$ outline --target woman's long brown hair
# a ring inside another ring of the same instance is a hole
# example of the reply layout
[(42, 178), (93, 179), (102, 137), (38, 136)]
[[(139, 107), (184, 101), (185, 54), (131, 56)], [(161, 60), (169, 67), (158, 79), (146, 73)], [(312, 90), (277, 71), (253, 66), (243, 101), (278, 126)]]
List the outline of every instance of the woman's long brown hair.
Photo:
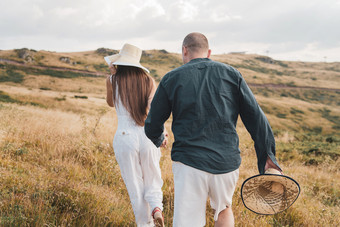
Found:
[[(116, 73), (113, 77), (112, 83), (113, 93), (113, 102), (115, 105), (120, 97), (121, 102), (133, 118), (137, 125), (144, 126), (144, 122), (147, 116), (148, 110), (148, 103), (149, 97), (153, 89), (154, 84), (152, 79), (143, 69), (131, 66), (124, 66), (118, 65)], [(118, 93), (116, 90), (118, 86)]]

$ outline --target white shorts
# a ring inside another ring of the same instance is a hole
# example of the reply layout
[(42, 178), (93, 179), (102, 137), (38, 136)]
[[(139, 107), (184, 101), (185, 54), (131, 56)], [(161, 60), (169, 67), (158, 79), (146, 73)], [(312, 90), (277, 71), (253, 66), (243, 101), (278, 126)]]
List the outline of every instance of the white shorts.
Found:
[(191, 226), (198, 227), (206, 225), (206, 203), (208, 198), (210, 198), (210, 205), (215, 211), (214, 220), (217, 222), (218, 214), (226, 208), (231, 207), (233, 195), (239, 175), (239, 169), (225, 174), (213, 174), (193, 168), (179, 162), (173, 162), (172, 167), (174, 178), (175, 195), (174, 204), (174, 214), (173, 227), (184, 227)]

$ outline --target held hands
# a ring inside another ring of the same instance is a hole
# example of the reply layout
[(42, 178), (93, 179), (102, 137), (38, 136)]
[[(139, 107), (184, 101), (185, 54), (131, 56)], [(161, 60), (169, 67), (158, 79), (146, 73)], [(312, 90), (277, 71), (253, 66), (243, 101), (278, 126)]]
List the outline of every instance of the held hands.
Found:
[(159, 146), (165, 148), (167, 147), (168, 139), (169, 135), (166, 129), (167, 128), (164, 128), (164, 132), (163, 132), (165, 137), (161, 145)]

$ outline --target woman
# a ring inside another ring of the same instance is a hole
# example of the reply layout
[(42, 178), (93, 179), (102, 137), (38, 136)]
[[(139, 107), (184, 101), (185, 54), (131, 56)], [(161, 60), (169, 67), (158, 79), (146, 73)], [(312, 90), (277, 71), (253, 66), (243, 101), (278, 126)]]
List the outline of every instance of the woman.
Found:
[[(107, 95), (106, 100), (109, 106), (116, 108), (118, 120), (118, 127), (113, 142), (113, 146), (116, 158), (121, 170), (122, 177), (126, 185), (136, 220), (137, 226), (155, 226), (164, 226), (164, 220), (162, 214), (163, 207), (162, 200), (163, 195), (161, 190), (163, 183), (159, 163), (161, 155), (160, 151), (146, 136), (144, 132), (144, 124), (155, 89), (154, 80), (147, 74), (148, 70), (139, 63), (142, 52), (139, 48), (129, 44), (125, 44), (119, 54), (104, 57), (110, 67), (111, 75), (107, 77)], [(164, 141), (163, 146), (167, 145)]]

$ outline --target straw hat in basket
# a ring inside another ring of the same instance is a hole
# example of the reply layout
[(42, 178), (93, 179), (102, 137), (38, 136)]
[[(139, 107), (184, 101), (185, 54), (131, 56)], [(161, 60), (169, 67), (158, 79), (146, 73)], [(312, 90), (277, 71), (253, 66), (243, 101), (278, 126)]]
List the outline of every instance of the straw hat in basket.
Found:
[(118, 54), (108, 56), (104, 57), (105, 61), (110, 65), (111, 64), (115, 65), (132, 66), (137, 67), (142, 69), (149, 73), (149, 70), (141, 65), (140, 62), (142, 51), (141, 49), (133, 45), (129, 44), (125, 44)]
[(245, 207), (254, 212), (258, 214), (269, 215), (278, 213), (283, 211), (290, 207), (294, 203), (298, 197), (300, 193), (300, 187), (298, 183), (293, 179), (287, 176), (281, 174), (278, 170), (270, 168), (264, 174), (260, 175), (256, 175), (245, 180), (241, 188), (241, 197)]

